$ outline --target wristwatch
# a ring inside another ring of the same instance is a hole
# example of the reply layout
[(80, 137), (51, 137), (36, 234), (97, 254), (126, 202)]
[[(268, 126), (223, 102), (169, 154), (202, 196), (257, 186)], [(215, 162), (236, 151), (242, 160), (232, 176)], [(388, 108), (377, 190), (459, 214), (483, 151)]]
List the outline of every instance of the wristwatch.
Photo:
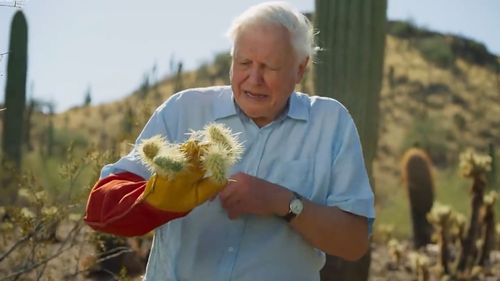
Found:
[(289, 222), (301, 213), (303, 209), (303, 205), (302, 198), (298, 193), (294, 192), (293, 193), (293, 197), (290, 201), (289, 206), (289, 210), (287, 214), (281, 217), (286, 221)]

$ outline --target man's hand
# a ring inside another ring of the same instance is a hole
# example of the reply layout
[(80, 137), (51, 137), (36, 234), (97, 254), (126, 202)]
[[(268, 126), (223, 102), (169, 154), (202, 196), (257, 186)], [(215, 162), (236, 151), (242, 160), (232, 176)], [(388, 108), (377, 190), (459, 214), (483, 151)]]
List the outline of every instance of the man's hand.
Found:
[[(367, 219), (344, 211), (336, 207), (326, 206), (304, 199), (303, 201), (304, 207), (303, 212), (289, 223), (292, 228), (313, 246), (329, 254), (338, 256), (353, 261), (360, 258), (368, 248), (368, 226)], [(230, 219), (235, 219), (245, 214), (260, 215), (274, 215), (283, 216), (289, 211), (289, 203), (293, 196), (292, 192), (286, 188), (249, 175), (244, 173), (237, 173), (229, 178), (228, 183), (219, 194), (222, 206), (227, 212)]]
[(228, 183), (219, 194), (222, 206), (227, 212), (230, 219), (235, 219), (242, 215), (249, 214), (266, 216), (267, 215), (275, 215), (284, 216), (288, 211), (288, 204), (293, 195), (288, 189), (253, 176), (241, 172), (230, 176)]

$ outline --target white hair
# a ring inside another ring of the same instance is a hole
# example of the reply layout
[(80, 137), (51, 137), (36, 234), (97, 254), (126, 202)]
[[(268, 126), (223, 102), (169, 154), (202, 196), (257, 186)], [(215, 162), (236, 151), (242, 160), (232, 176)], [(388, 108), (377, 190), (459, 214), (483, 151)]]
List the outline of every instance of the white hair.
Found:
[(262, 3), (251, 7), (234, 19), (230, 27), (227, 32), (227, 35), (233, 43), (231, 50), (231, 55), (233, 55), (234, 49), (234, 44), (240, 32), (247, 26), (258, 24), (278, 24), (284, 27), (288, 30), (291, 37), (291, 43), (299, 59), (304, 59), (308, 57), (313, 60), (315, 53), (319, 49), (316, 45), (314, 39), (315, 35), (313, 27), (308, 18), (288, 3), (280, 1)]

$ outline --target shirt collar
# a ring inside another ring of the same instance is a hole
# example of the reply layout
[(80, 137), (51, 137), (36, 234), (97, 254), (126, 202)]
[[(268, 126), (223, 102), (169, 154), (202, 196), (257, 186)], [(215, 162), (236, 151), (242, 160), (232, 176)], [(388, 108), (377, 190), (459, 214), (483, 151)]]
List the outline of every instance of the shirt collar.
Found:
[[(220, 119), (238, 114), (237, 106), (234, 100), (233, 94), (229, 87), (229, 95), (224, 90), (220, 95), (220, 99), (216, 99), (213, 105), (214, 109), (215, 119)], [(307, 100), (301, 97), (302, 94), (298, 94), (294, 91), (289, 98), (288, 109), (287, 117), (294, 119), (306, 121), (309, 119), (309, 108), (307, 104), (306, 105)]]
[(220, 93), (218, 99), (214, 99), (213, 107), (214, 111), (214, 115), (215, 119), (221, 119), (227, 117), (232, 116), (237, 114), (234, 101), (232, 92), (230, 88), (227, 88)]
[(309, 107), (307, 103), (307, 99), (304, 99), (301, 94), (294, 92), (290, 97), (289, 101), (288, 112), (288, 117), (299, 120), (308, 121), (309, 117)]

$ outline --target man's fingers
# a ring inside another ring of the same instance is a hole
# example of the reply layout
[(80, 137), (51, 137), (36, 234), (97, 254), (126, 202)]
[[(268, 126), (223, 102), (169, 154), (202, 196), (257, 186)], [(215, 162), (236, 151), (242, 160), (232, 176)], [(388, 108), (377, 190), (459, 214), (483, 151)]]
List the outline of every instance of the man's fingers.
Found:
[(225, 200), (232, 196), (233, 192), (234, 194), (235, 185), (236, 181), (232, 179), (228, 179), (228, 183), (223, 187), (219, 194), (221, 200)]
[(229, 196), (224, 198), (220, 197), (221, 204), (224, 209), (228, 210), (235, 209), (238, 205), (241, 200), (235, 196)]
[(234, 220), (239, 218), (240, 214), (240, 213), (235, 210), (231, 210), (233, 211), (228, 211), (228, 215), (229, 219)]

